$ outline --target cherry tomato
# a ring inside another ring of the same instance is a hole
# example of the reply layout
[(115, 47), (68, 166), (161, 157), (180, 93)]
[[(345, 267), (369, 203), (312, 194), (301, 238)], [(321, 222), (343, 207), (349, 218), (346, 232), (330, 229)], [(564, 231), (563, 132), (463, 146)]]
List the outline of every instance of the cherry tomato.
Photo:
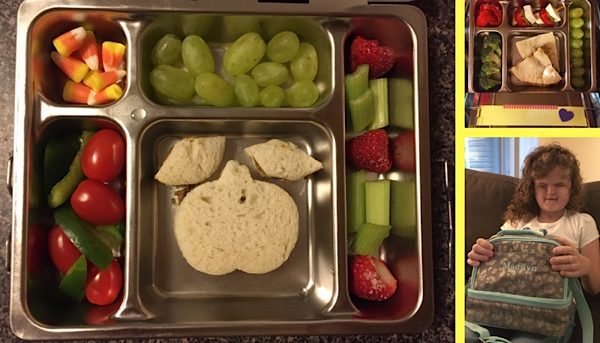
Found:
[(103, 270), (92, 263), (88, 263), (88, 269), (86, 278), (85, 293), (87, 299), (90, 303), (101, 306), (110, 304), (115, 301), (121, 290), (123, 276), (121, 267), (117, 261), (118, 260), (112, 260), (107, 270)]
[(74, 212), (81, 218), (86, 221), (95, 225), (107, 225), (115, 223), (122, 219), (124, 214), (124, 203), (120, 196), (108, 185), (97, 180), (87, 179), (80, 183), (72, 195), (70, 201), (71, 206)]
[(544, 26), (551, 27), (553, 27), (555, 24), (553, 20), (550, 17), (549, 13), (544, 9), (543, 10), (539, 12), (539, 16), (542, 21), (544, 22)]
[(48, 245), (48, 230), (39, 225), (34, 224), (29, 226), (27, 237), (27, 270), (30, 275), (35, 276), (44, 269), (44, 267), (49, 260)]
[(108, 129), (104, 129), (95, 133), (89, 140), (84, 149), (81, 160), (83, 173), (89, 178), (105, 182), (109, 182), (118, 176), (123, 168), (125, 159), (125, 151), (124, 142), (121, 136), (113, 130)]
[(48, 249), (50, 258), (57, 269), (64, 274), (66, 274), (70, 268), (81, 255), (81, 253), (64, 233), (62, 229), (58, 226), (54, 226), (50, 231), (48, 235)]
[(523, 26), (521, 27), (529, 26), (529, 25), (526, 20), (525, 17), (523, 10), (521, 7), (515, 9), (514, 18), (517, 25), (518, 26)]

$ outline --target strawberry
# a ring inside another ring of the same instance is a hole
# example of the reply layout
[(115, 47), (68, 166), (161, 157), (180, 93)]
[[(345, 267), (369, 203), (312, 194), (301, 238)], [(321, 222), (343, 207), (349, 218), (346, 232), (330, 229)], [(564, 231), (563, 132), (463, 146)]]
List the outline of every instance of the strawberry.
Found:
[(349, 162), (358, 168), (373, 172), (382, 173), (389, 171), (392, 165), (388, 147), (389, 143), (386, 131), (382, 129), (368, 131), (346, 143), (346, 151)]
[(390, 47), (380, 46), (378, 40), (367, 40), (361, 36), (357, 36), (352, 43), (350, 47), (350, 72), (354, 72), (359, 65), (364, 64), (369, 64), (369, 79), (373, 79), (378, 78), (386, 74), (393, 67), (395, 60), (395, 56), (394, 52)]
[(391, 157), (395, 167), (402, 171), (409, 172), (415, 172), (416, 168), (415, 143), (415, 138), (414, 131), (410, 130), (402, 132), (391, 141)]
[(377, 301), (382, 301), (391, 297), (395, 292), (397, 288), (397, 281), (383, 261), (374, 257), (365, 255), (356, 255), (350, 259), (349, 278), (349, 289), (352, 294), (363, 299)]

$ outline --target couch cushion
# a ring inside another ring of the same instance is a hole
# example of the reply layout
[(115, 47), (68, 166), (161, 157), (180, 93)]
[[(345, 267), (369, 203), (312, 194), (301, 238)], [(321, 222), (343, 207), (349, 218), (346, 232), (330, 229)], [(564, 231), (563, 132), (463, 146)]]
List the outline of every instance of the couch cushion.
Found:
[(596, 224), (600, 223), (600, 180), (595, 182), (585, 183), (584, 186), (584, 192), (585, 190), (584, 198), (585, 204), (582, 212), (589, 213), (593, 217), (596, 222)]
[[(497, 174), (466, 169), (465, 172), (465, 249), (467, 254), (471, 249), (471, 247), (479, 237), (487, 238), (498, 232), (503, 222), (502, 217), (508, 206), (515, 192), (518, 178)], [(467, 272), (470, 276), (470, 267)]]

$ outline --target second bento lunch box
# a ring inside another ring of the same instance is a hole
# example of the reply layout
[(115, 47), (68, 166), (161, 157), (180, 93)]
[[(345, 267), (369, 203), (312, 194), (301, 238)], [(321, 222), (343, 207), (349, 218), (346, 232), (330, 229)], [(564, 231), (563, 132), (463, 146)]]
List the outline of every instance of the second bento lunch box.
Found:
[[(470, 0), (467, 13), (468, 27), (468, 92), (475, 92), (592, 92), (596, 90), (597, 80), (595, 29), (597, 18), (595, 0), (553, 1), (538, 0), (526, 1), (502, 1)], [(555, 67), (561, 78), (558, 82), (543, 87), (530, 82), (523, 82), (510, 72), (510, 68), (529, 56), (521, 56), (517, 48), (517, 42), (548, 33), (552, 35), (557, 54)], [(484, 39), (490, 34), (498, 34), (501, 38), (501, 65), (498, 85), (485, 89), (480, 83), (484, 44)], [(560, 20), (555, 22), (553, 26), (544, 26), (542, 22), (523, 24), (521, 19), (515, 17), (522, 16), (524, 6), (531, 6), (533, 12), (542, 12), (548, 6), (552, 6)], [(502, 17), (500, 22), (478, 27), (477, 19), (480, 6), (490, 4), (502, 11)], [(569, 14), (574, 8), (582, 9), (574, 16)]]

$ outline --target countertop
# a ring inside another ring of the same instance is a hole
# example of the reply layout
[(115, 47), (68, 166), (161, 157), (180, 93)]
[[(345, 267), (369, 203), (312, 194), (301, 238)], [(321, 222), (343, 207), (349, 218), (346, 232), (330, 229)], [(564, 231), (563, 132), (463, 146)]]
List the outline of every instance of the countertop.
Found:
[[(454, 2), (446, 0), (418, 0), (413, 3), (425, 13), (428, 23), (429, 105), (431, 143), (433, 230), (435, 316), (432, 324), (426, 331), (416, 334), (411, 334), (340, 336), (301, 336), (205, 338), (128, 340), (94, 342), (179, 343), (214, 342), (390, 342), (454, 342), (454, 271), (447, 269), (448, 261), (448, 241), (450, 233), (447, 206), (448, 197), (444, 187), (443, 164), (436, 160), (445, 160), (450, 162), (450, 199), (454, 200), (454, 102), (454, 38)], [(6, 163), (13, 150), (13, 130), (16, 17), (20, 0), (5, 0), (0, 3), (0, 48), (0, 77), (4, 86), (0, 90), (0, 175), (5, 181), (7, 173)], [(0, 342), (22, 342), (11, 333), (9, 321), (9, 303), (10, 281), (9, 274), (4, 266), (5, 248), (3, 244), (9, 236), (12, 220), (12, 198), (5, 187), (0, 187), (0, 246)]]

